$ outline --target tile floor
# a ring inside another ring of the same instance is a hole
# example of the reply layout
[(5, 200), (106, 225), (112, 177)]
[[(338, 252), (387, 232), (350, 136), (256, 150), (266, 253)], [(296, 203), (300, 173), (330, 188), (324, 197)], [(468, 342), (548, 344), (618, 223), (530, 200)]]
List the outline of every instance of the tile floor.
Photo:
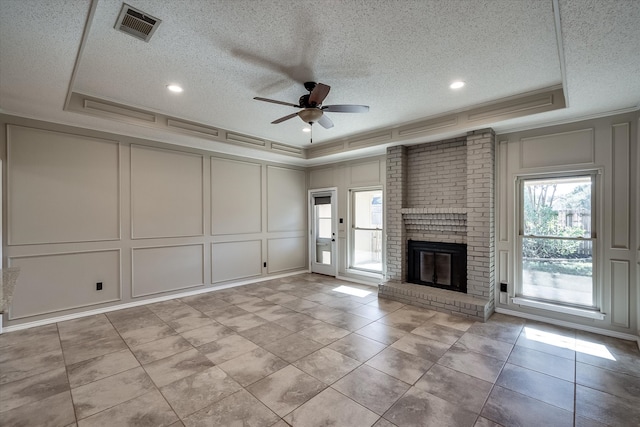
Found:
[[(0, 423), (4, 426), (340, 426), (602, 426), (640, 426), (640, 353), (634, 343), (496, 314), (485, 324), (376, 298), (375, 289), (317, 275), (307, 274), (173, 300), (0, 335)], [(357, 296), (335, 290), (368, 291)]]

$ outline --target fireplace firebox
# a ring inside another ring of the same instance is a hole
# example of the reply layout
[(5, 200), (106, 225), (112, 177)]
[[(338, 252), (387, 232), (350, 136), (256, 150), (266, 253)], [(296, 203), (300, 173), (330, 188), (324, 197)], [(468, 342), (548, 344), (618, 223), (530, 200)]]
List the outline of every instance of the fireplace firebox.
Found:
[(467, 289), (467, 250), (466, 245), (449, 243), (431, 242), (408, 240), (408, 268), (407, 281), (411, 283), (446, 289), (466, 293)]

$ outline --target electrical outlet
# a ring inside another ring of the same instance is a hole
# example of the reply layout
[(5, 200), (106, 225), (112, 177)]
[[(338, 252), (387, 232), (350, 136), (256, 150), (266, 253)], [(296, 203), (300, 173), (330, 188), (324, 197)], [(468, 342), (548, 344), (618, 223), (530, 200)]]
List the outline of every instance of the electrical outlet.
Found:
[(500, 292), (508, 292), (507, 285), (508, 287), (507, 283), (503, 283), (505, 282), (501, 283), (500, 284)]
[(96, 289), (97, 291), (101, 291), (103, 288), (103, 283), (101, 282), (97, 282), (96, 285)]
[(267, 263), (265, 262), (263, 263), (263, 267), (267, 268), (265, 267), (267, 267)]

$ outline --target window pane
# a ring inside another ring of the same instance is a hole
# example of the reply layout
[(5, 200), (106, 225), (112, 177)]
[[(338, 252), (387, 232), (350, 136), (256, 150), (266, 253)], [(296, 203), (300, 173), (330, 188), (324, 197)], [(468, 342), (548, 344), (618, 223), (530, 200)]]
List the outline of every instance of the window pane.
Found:
[(591, 176), (586, 176), (576, 177), (545, 179), (532, 179), (524, 182), (522, 195), (524, 208), (523, 215), (524, 222), (523, 227), (524, 235), (564, 237), (591, 237)]
[(359, 191), (354, 193), (354, 210), (354, 224), (356, 228), (373, 228), (382, 229), (382, 215), (383, 209), (382, 194), (382, 190), (373, 190), (371, 191)]
[(326, 238), (328, 239), (332, 237), (331, 226), (331, 218), (319, 218), (318, 221), (318, 238)]
[(378, 271), (382, 271), (382, 230), (354, 230), (354, 239), (353, 248), (354, 252), (352, 258), (352, 267), (362, 269)]
[(591, 307), (593, 303), (593, 284), (592, 273), (593, 269), (592, 248), (592, 240), (583, 241), (564, 239), (525, 238), (523, 239), (522, 256), (522, 294), (529, 297)]

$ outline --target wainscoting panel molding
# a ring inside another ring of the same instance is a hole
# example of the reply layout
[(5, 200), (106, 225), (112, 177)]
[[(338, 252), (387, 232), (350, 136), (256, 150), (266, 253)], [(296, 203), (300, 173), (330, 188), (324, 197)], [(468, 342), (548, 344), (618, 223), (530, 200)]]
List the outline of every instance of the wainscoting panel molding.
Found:
[[(107, 250), (41, 254), (8, 257), (10, 267), (20, 267), (19, 284), (16, 288), (10, 314), (10, 320), (74, 309), (121, 300), (121, 253), (119, 249)], [(102, 283), (102, 290), (97, 290), (96, 286), (98, 282)]]
[(281, 238), (268, 239), (267, 244), (268, 273), (274, 273), (303, 268), (306, 266), (306, 240), (304, 236), (299, 237)]
[(611, 272), (612, 296), (611, 305), (612, 303), (612, 311), (611, 321), (614, 325), (628, 328), (630, 323), (630, 273), (630, 265), (629, 261), (623, 260), (611, 260), (610, 264)]
[(631, 231), (629, 218), (630, 212), (630, 164), (631, 160), (630, 155), (630, 134), (629, 123), (616, 124), (612, 126), (612, 168), (613, 182), (611, 212), (612, 219), (611, 224), (611, 245), (612, 249), (629, 249), (630, 242), (629, 241)]
[(262, 272), (262, 265), (263, 261), (262, 252), (262, 240), (252, 240), (250, 241), (215, 243), (211, 244), (211, 256), (212, 272), (211, 283), (218, 283), (232, 280), (243, 279), (260, 276)]
[(553, 166), (562, 166), (564, 167), (572, 165), (593, 164), (595, 160), (595, 140), (593, 127), (575, 131), (537, 136), (536, 137), (524, 138), (520, 140), (520, 162), (522, 168), (531, 168)]
[(204, 256), (204, 244), (190, 244), (186, 245), (164, 246), (132, 248), (131, 258), (132, 272), (131, 289), (133, 298), (200, 286), (204, 286), (204, 267), (205, 263)]
[(137, 145), (131, 145), (131, 226), (133, 239), (200, 236), (204, 234), (203, 205), (203, 155)]
[(120, 239), (120, 144), (116, 141), (7, 124), (7, 232), (9, 245), (91, 242)]
[(258, 233), (262, 230), (261, 220), (262, 216), (262, 164), (245, 162), (212, 157), (211, 162), (211, 235), (218, 235)]

